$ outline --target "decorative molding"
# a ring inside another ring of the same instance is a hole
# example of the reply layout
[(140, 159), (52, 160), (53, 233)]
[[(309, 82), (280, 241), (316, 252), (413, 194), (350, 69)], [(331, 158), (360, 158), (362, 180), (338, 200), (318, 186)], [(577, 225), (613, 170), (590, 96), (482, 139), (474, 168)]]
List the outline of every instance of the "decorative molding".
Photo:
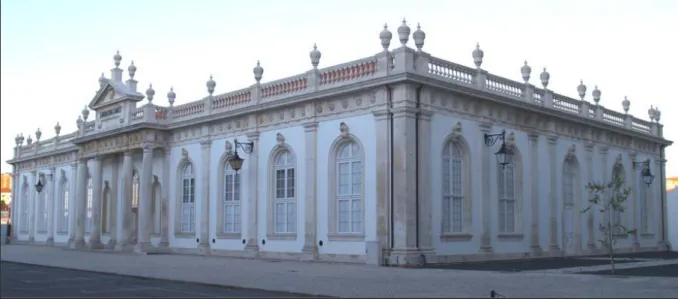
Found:
[(451, 139), (453, 142), (457, 142), (460, 141), (463, 135), (462, 132), (462, 124), (459, 120), (453, 127), (452, 130)]
[(225, 141), (224, 151), (225, 149), (225, 154), (230, 155), (231, 155), (233, 151), (233, 147), (232, 143), (228, 140)]
[(572, 144), (568, 149), (566, 155), (566, 161), (573, 161), (575, 158), (576, 160), (576, 144)]
[(341, 122), (339, 127), (340, 135), (343, 138), (348, 138), (349, 136), (349, 129), (348, 125), (344, 122)]
[(285, 144), (285, 139), (284, 135), (278, 132), (276, 136), (276, 140), (278, 145), (282, 145), (281, 146)]
[(182, 148), (181, 150), (181, 154), (184, 159), (190, 158), (189, 157), (189, 152), (185, 149), (187, 148)]

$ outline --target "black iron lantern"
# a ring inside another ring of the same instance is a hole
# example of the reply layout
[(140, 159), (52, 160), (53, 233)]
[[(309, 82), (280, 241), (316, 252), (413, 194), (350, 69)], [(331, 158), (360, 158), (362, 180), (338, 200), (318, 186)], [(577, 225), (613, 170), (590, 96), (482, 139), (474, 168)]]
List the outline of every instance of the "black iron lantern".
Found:
[(35, 188), (38, 193), (41, 193), (44, 187), (44, 184), (42, 182), (42, 176), (39, 176), (38, 178), (38, 182), (35, 184)]
[(241, 143), (236, 140), (238, 139), (234, 139), (235, 149), (235, 151), (233, 155), (229, 160), (229, 164), (231, 168), (232, 169), (237, 172), (241, 169), (244, 161), (245, 160), (241, 158), (238, 153), (238, 147), (239, 147), (247, 154), (251, 153), (253, 149), (254, 145), (254, 142)]
[(650, 160), (648, 159), (642, 162), (633, 162), (634, 169), (635, 168), (642, 167), (641, 170), (641, 175), (645, 184), (647, 184), (647, 187), (651, 185), (654, 179), (654, 175), (651, 173), (650, 164)]
[(499, 149), (495, 154), (497, 161), (500, 165), (505, 166), (512, 163), (512, 153), (508, 148), (505, 142), (505, 130), (502, 130), (502, 132), (498, 134), (484, 134), (485, 144), (488, 146), (493, 146), (497, 141), (501, 139), (502, 143)]

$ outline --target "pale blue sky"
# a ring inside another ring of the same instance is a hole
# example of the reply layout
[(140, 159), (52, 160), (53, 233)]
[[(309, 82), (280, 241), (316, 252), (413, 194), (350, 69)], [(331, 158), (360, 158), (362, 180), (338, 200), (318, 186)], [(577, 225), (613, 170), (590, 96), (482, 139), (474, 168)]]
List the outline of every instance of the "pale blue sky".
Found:
[[(217, 93), (243, 88), (253, 84), (252, 68), (259, 59), (265, 70), (263, 82), (302, 73), (311, 68), (308, 53), (315, 42), (322, 53), (321, 66), (328, 66), (369, 56), (381, 50), (378, 34), (386, 21), (394, 33), (405, 16), (413, 30), (419, 22), (427, 35), (424, 50), (437, 57), (471, 66), (471, 53), (478, 41), (485, 52), (483, 68), (492, 73), (520, 81), (520, 68), (526, 58), (533, 69), (531, 83), (537, 84), (539, 70), (546, 65), (551, 75), (550, 87), (560, 93), (577, 98), (576, 86), (581, 78), (591, 91), (596, 83), (602, 91), (601, 104), (622, 111), (621, 102), (626, 95), (631, 101), (630, 113), (646, 119), (650, 104), (660, 105), (666, 138), (678, 141), (678, 120), (672, 117), (678, 99), (674, 91), (678, 56), (678, 1), (666, 0), (511, 1), (501, 0), (378, 1), (362, 0), (323, 1), (269, 0), (249, 1), (163, 0), (124, 1), (82, 0), (2, 0), (1, 5), (1, 147), (2, 171), (12, 171), (4, 161), (12, 158), (15, 134), (33, 135), (38, 127), (43, 131), (43, 139), (53, 137), (55, 122), (60, 121), (63, 134), (72, 132), (81, 109), (92, 99), (98, 86), (97, 79), (103, 71), (109, 77), (114, 51), (120, 50), (125, 70), (132, 59), (138, 68), (136, 77), (143, 92), (151, 81), (156, 91), (155, 103), (165, 105), (168, 88), (174, 86), (178, 105), (206, 96), (205, 82), (212, 73), (217, 83)], [(668, 176), (678, 175), (678, 146), (668, 149)]]

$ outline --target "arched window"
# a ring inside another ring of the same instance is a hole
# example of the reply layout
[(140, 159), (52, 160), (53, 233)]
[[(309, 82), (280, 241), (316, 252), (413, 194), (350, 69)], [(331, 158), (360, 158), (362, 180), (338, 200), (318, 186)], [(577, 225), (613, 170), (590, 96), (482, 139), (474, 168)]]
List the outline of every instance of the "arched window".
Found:
[(30, 193), (28, 184), (24, 179), (24, 183), (22, 189), (21, 203), (20, 207), (21, 211), (20, 222), (20, 231), (25, 233), (29, 233), (29, 210), (30, 198), (29, 200)]
[(92, 231), (91, 230), (92, 222), (92, 214), (93, 188), (92, 181), (91, 177), (89, 177), (87, 183), (87, 193), (86, 212), (85, 231), (88, 232)]
[(60, 186), (60, 194), (56, 202), (57, 206), (57, 231), (63, 233), (68, 232), (69, 203), (69, 186), (68, 181), (63, 177)]
[(273, 208), (274, 214), (274, 229), (275, 233), (296, 233), (296, 216), (295, 183), (295, 164), (294, 157), (287, 148), (277, 153), (274, 160), (273, 170), (274, 180)]
[(191, 233), (195, 232), (195, 176), (193, 167), (190, 162), (186, 162), (181, 170), (181, 200), (180, 231), (183, 233)]
[(138, 173), (135, 170), (133, 174), (132, 193), (132, 208), (138, 208), (140, 195), (140, 181)]
[(466, 190), (465, 185), (470, 176), (464, 175), (465, 160), (464, 162), (464, 153), (459, 143), (450, 141), (446, 145), (443, 152), (442, 161), (442, 171), (443, 169), (442, 186), (442, 217), (443, 221), (442, 230), (443, 233), (462, 233), (465, 229), (465, 221), (464, 212), (467, 204), (465, 198), (467, 197), (466, 193), (471, 190)]
[(521, 155), (517, 148), (513, 145), (508, 148), (511, 152), (511, 163), (504, 166), (497, 164), (498, 204), (498, 225), (500, 234), (518, 234), (522, 233), (522, 209), (521, 205), (522, 195), (522, 160)]
[(223, 212), (224, 214), (223, 233), (239, 233), (241, 229), (241, 203), (240, 180), (240, 175), (231, 169), (230, 165), (226, 161), (223, 168), (224, 173), (223, 176)]
[(364, 198), (363, 187), (363, 157), (362, 150), (359, 144), (352, 140), (348, 140), (339, 144), (335, 153), (335, 180), (336, 188), (334, 188), (336, 199), (335, 206), (337, 226), (337, 233), (342, 234), (354, 234), (363, 232), (363, 202)]

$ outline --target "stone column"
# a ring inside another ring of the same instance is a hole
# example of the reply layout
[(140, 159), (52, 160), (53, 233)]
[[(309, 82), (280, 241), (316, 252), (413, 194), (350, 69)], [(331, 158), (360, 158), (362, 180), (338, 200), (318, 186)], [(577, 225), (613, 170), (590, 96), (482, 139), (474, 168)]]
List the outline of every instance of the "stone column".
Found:
[(160, 233), (160, 240), (158, 248), (162, 250), (169, 248), (169, 206), (170, 178), (171, 156), (171, 148), (165, 148), (164, 151), (163, 169), (162, 174), (162, 190), (161, 205), (160, 214), (161, 212), (160, 220), (161, 224)]
[(76, 228), (77, 208), (78, 172), (78, 160), (77, 160), (71, 164), (71, 174), (69, 178), (69, 206), (68, 210), (69, 214), (68, 219), (68, 231), (69, 237), (68, 242), (68, 246), (72, 248), (75, 246), (75, 234)]
[(121, 220), (121, 225), (119, 227), (118, 239), (114, 250), (124, 250), (130, 244), (131, 224), (133, 220), (131, 210), (133, 170), (133, 152), (132, 150), (124, 152), (122, 174), (122, 192), (119, 197), (118, 206), (119, 219)]
[(434, 256), (433, 237), (432, 203), (431, 194), (432, 187), (431, 172), (431, 163), (430, 158), (433, 154), (431, 151), (431, 119), (434, 112), (427, 110), (419, 110), (418, 143), (418, 176), (419, 186), (418, 190), (419, 204), (419, 231), (420, 241), (419, 243), (420, 251), (426, 255)]
[(490, 163), (496, 159), (490, 155), (490, 147), (486, 145), (482, 134), (490, 134), (492, 123), (480, 123), (479, 128), (481, 132), (481, 137), (479, 139), (481, 149), (481, 173), (483, 185), (482, 191), (481, 212), (481, 220), (482, 226), (480, 244), (480, 252), (485, 253), (489, 253), (493, 252), (491, 241), (491, 203), (493, 202), (491, 199), (492, 195), (491, 190), (495, 190), (497, 186), (492, 186), (493, 180), (490, 179)]
[(35, 190), (35, 186), (38, 181), (37, 173), (36, 169), (31, 172), (31, 181), (29, 184), (29, 195), (30, 193), (29, 200), (29, 237), (28, 242), (33, 244), (35, 233), (35, 226), (36, 216), (35, 218), (36, 211), (37, 191)]
[(306, 158), (305, 165), (306, 176), (305, 191), (305, 241), (302, 250), (302, 260), (314, 260), (318, 258), (317, 235), (317, 190), (316, 186), (317, 180), (317, 131), (318, 123), (315, 121), (304, 124), (305, 132), (305, 154)]
[(80, 164), (77, 170), (77, 195), (75, 217), (76, 221), (75, 226), (74, 241), (72, 245), (72, 249), (85, 249), (85, 244), (84, 240), (85, 232), (86, 213), (87, 199), (87, 192), (88, 158), (80, 158)]
[(143, 146), (142, 169), (141, 169), (139, 189), (140, 195), (140, 199), (138, 212), (139, 218), (137, 243), (134, 249), (135, 252), (142, 253), (146, 253), (152, 251), (152, 246), (150, 240), (152, 216), (152, 199), (153, 177), (153, 153), (154, 147), (149, 144), (144, 144)]
[(205, 254), (209, 252), (210, 248), (209, 231), (210, 223), (209, 219), (210, 211), (210, 192), (209, 192), (211, 160), (211, 148), (212, 140), (204, 140), (200, 142), (202, 153), (202, 165), (201, 170), (202, 174), (201, 178), (202, 182), (200, 186), (202, 194), (200, 220), (200, 229), (198, 249), (201, 253)]
[(550, 188), (549, 193), (550, 215), (549, 221), (550, 235), (549, 250), (552, 255), (560, 255), (560, 249), (558, 243), (558, 229), (557, 220), (558, 200), (557, 189), (558, 191), (557, 178), (557, 161), (559, 160), (557, 156), (557, 144), (558, 136), (548, 136), (547, 140), (548, 142), (549, 164), (549, 168)]
[[(659, 236), (658, 249), (664, 251), (669, 250), (671, 247), (670, 241), (667, 240), (668, 226), (668, 209), (667, 202), (666, 179), (666, 164), (667, 160), (663, 158), (657, 161), (660, 167), (660, 173), (659, 178), (660, 184), (660, 197), (662, 210)], [(661, 149), (661, 157), (665, 157), (665, 149), (663, 146)]]
[(99, 249), (103, 248), (103, 244), (101, 242), (101, 230), (102, 228), (101, 219), (103, 184), (102, 162), (100, 156), (92, 159), (91, 173), (92, 183), (92, 218), (91, 229), (89, 237), (88, 247), (91, 249)]
[[(388, 252), (390, 245), (389, 233), (390, 227), (390, 217), (389, 213), (390, 197), (390, 150), (389, 146), (390, 142), (389, 127), (389, 111), (386, 109), (373, 112), (375, 121), (377, 141), (376, 148), (377, 155), (375, 164), (376, 168), (377, 208), (377, 236), (382, 252), (380, 256), (385, 256)], [(382, 264), (381, 258), (377, 263)]]
[(118, 203), (119, 201), (118, 189), (119, 171), (119, 157), (116, 153), (111, 159), (112, 168), (112, 172), (111, 179), (109, 185), (110, 190), (109, 193), (109, 207), (108, 216), (110, 223), (110, 237), (109, 241), (106, 246), (106, 247), (110, 249), (114, 249), (116, 243), (118, 238), (118, 228), (119, 223), (117, 218), (119, 207)]
[(528, 134), (529, 148), (531, 159), (530, 166), (531, 168), (529, 173), (530, 179), (529, 179), (531, 186), (531, 240), (531, 254), (534, 256), (540, 256), (542, 253), (542, 249), (540, 246), (540, 234), (539, 230), (540, 224), (540, 202), (539, 187), (541, 180), (540, 181), (539, 164), (539, 134), (536, 132), (532, 132)]
[(54, 246), (54, 232), (55, 230), (54, 225), (55, 207), (57, 203), (56, 188), (56, 180), (55, 178), (56, 174), (56, 170), (55, 166), (50, 168), (49, 181), (50, 197), (46, 198), (47, 204), (47, 234), (46, 245), (50, 246)]
[[(393, 120), (394, 124), (393, 135), (393, 156), (398, 158), (394, 159), (392, 172), (393, 178), (393, 224), (394, 236), (393, 249), (390, 256), (390, 263), (402, 265), (417, 265), (422, 262), (417, 244), (417, 227), (416, 220), (417, 214), (416, 185), (417, 181), (416, 170), (417, 165), (416, 148), (416, 117), (417, 109), (409, 102), (400, 102), (398, 107), (393, 108)], [(395, 98), (413, 99), (415, 95), (410, 87), (399, 87), (394, 90)]]
[(631, 227), (628, 229), (635, 229), (637, 230), (635, 234), (632, 234), (633, 241), (632, 246), (633, 251), (639, 251), (640, 247), (638, 236), (640, 232), (637, 225), (638, 209), (638, 203), (639, 191), (642, 192), (646, 190), (640, 190), (640, 188), (644, 188), (646, 186), (639, 186), (638, 179), (639, 171), (635, 169), (634, 165), (633, 165), (636, 160), (637, 154), (636, 150), (629, 153), (629, 166), (626, 168), (629, 169), (631, 174), (628, 178), (627, 183), (629, 183), (628, 180), (630, 180), (631, 190), (631, 203), (630, 208), (627, 202), (627, 206), (626, 211), (631, 210)]
[(248, 142), (254, 142), (254, 146), (251, 153), (247, 156), (249, 157), (248, 162), (248, 211), (247, 242), (245, 248), (251, 257), (257, 257), (259, 252), (258, 243), (258, 181), (258, 176), (259, 172), (258, 163), (259, 132), (252, 132), (247, 134)]

